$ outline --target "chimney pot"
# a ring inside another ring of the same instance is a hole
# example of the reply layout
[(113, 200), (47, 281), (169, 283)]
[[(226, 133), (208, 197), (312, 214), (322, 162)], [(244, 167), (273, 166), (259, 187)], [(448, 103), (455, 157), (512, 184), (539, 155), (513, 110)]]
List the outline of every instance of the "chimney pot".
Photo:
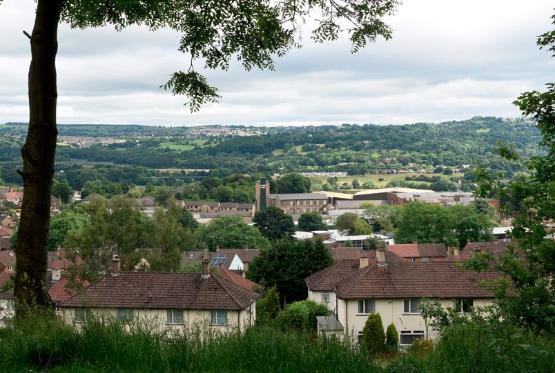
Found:
[(208, 251), (203, 254), (202, 263), (202, 275), (201, 275), (203, 279), (206, 279), (210, 277), (210, 271), (209, 266), (210, 264)]
[(121, 267), (121, 259), (119, 255), (115, 254), (113, 256), (113, 261), (112, 274), (113, 276), (117, 276), (119, 274)]
[(378, 248), (376, 251), (376, 258), (379, 266), (383, 266), (387, 265), (386, 258), (385, 249), (383, 248)]

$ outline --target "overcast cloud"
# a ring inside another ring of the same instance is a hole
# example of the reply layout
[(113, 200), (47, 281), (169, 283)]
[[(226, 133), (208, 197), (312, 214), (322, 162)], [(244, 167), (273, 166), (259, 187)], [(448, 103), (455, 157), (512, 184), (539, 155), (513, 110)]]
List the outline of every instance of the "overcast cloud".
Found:
[[(222, 96), (220, 103), (204, 106), (199, 113), (191, 114), (183, 104), (187, 98), (173, 96), (159, 88), (172, 72), (184, 67), (188, 57), (176, 51), (179, 35), (166, 30), (153, 33), (141, 28), (132, 28), (119, 33), (110, 28), (71, 31), (66, 25), (60, 28), (58, 61), (59, 95), (58, 122), (63, 123), (125, 123), (176, 125), (224, 124), (322, 124), (359, 123), (396, 124), (428, 121), (433, 122), (468, 118), (478, 115), (516, 117), (520, 114), (511, 103), (523, 90), (541, 89), (546, 82), (553, 81), (555, 64), (546, 52), (539, 51), (535, 44), (536, 36), (548, 30), (554, 5), (553, 0), (404, 0), (396, 15), (389, 20), (394, 30), (393, 40), (376, 42), (357, 54), (350, 54), (350, 45), (346, 40), (320, 45), (313, 44), (305, 37), (305, 47), (278, 60), (276, 72), (242, 71), (240, 66), (233, 66), (228, 72), (206, 71), (210, 83), (218, 87)], [(28, 117), (26, 82), (30, 53), (28, 42), (21, 30), (32, 31), (35, 3), (31, 0), (4, 0), (0, 8), (0, 121), (26, 121)]]

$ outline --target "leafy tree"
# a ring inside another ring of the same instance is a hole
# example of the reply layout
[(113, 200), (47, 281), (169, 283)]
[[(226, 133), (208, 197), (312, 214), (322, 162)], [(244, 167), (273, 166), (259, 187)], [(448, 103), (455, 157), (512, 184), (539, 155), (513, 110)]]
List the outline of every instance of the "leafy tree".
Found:
[(386, 332), (386, 336), (385, 340), (386, 350), (392, 352), (397, 351), (399, 343), (399, 335), (397, 330), (394, 324), (392, 323), (387, 327)]
[(211, 198), (217, 201), (222, 202), (228, 202), (232, 201), (234, 192), (234, 190), (229, 186), (228, 186), (221, 185), (210, 191), (210, 194)]
[(188, 210), (182, 209), (179, 215), (179, 221), (182, 226), (187, 229), (196, 230), (198, 227), (198, 223), (191, 213)]
[(355, 222), (358, 218), (358, 216), (354, 213), (344, 213), (338, 217), (335, 224), (336, 228), (340, 231), (345, 231), (349, 233), (350, 235), (353, 231), (354, 233), (355, 226)]
[(291, 216), (287, 215), (281, 209), (274, 207), (269, 207), (264, 210), (257, 211), (253, 219), (254, 226), (262, 233), (262, 235), (271, 240), (286, 238), (291, 238), (295, 230), (295, 227)]
[(312, 231), (325, 229), (326, 225), (323, 223), (322, 218), (320, 214), (315, 212), (307, 212), (309, 213), (304, 213), (300, 215), (298, 222), (298, 229), (302, 231), (308, 231), (308, 232)]
[(89, 222), (88, 218), (85, 214), (68, 209), (65, 209), (51, 218), (50, 223), (48, 245), (48, 250), (54, 250), (58, 247), (63, 245), (66, 236), (69, 231), (76, 230), (80, 230)]
[(373, 357), (377, 355), (386, 351), (385, 336), (382, 322), (381, 317), (379, 313), (373, 313), (369, 315), (362, 332), (362, 335), (360, 341), (360, 349), (363, 353)]
[[(497, 295), (503, 318), (515, 324), (519, 324), (547, 334), (555, 332), (555, 293), (553, 289), (553, 273), (555, 273), (555, 241), (547, 237), (546, 223), (555, 219), (555, 83), (546, 83), (547, 90), (542, 92), (536, 91), (522, 93), (515, 102), (524, 115), (534, 120), (541, 132), (544, 154), (534, 157), (527, 162), (528, 173), (516, 177), (509, 181), (500, 178), (484, 169), (478, 171), (480, 188), (479, 193), (482, 197), (497, 197), (502, 203), (503, 212), (513, 218), (512, 237), (517, 241), (495, 268), (508, 276), (512, 281), (512, 288), (505, 286), (499, 287)], [(537, 43), (540, 48), (546, 48), (555, 55), (555, 29), (539, 36)], [(510, 147), (502, 146), (499, 150), (502, 155), (510, 161), (517, 159), (518, 155)], [(477, 263), (471, 261), (468, 266), (475, 267)], [(555, 26), (555, 15), (552, 15), (553, 22)]]
[(72, 190), (69, 184), (67, 179), (64, 179), (60, 181), (54, 180), (52, 187), (52, 195), (60, 199), (64, 204), (68, 203), (72, 195)]
[(368, 237), (370, 238), (366, 239), (363, 245), (364, 250), (376, 250), (384, 248), (387, 246), (386, 242), (374, 237)]
[(361, 185), (362, 189), (374, 189), (376, 188), (375, 184), (371, 181), (366, 181)]
[(311, 184), (310, 179), (299, 174), (293, 173), (285, 175), (277, 180), (277, 187), (278, 193), (307, 193), (311, 191)]
[(256, 321), (257, 325), (273, 325), (277, 318), (280, 311), (280, 302), (279, 295), (275, 287), (270, 287), (272, 288), (267, 289), (263, 297), (258, 300), (256, 304)]
[(275, 286), (281, 297), (281, 303), (290, 302), (307, 298), (307, 290), (305, 278), (314, 273), (330, 265), (332, 261), (329, 251), (320, 240), (315, 241), (307, 240), (303, 240), (297, 241), (285, 239), (272, 242), (271, 247), (261, 252), (261, 255), (254, 259), (247, 272), (247, 277), (255, 282), (265, 286)]
[(244, 223), (240, 217), (230, 216), (213, 219), (209, 224), (200, 226), (196, 232), (197, 248), (202, 249), (206, 248), (214, 252), (218, 247), (223, 248), (242, 248), (265, 249), (269, 247), (269, 241), (261, 234), (259, 230)]
[(359, 189), (361, 186), (360, 181), (359, 183), (358, 179), (353, 179), (352, 183), (351, 184), (353, 189)]
[(161, 206), (167, 207), (170, 200), (174, 198), (174, 194), (171, 188), (167, 186), (160, 186), (162, 187), (157, 187), (153, 192), (153, 197), (157, 204)]
[(365, 214), (369, 219), (372, 225), (375, 232), (386, 231), (392, 231), (396, 225), (402, 208), (398, 206), (384, 205), (374, 205), (369, 203), (362, 206), (365, 208)]
[(277, 320), (278, 325), (284, 330), (294, 330), (303, 333), (309, 333), (313, 334), (316, 333), (317, 325), (317, 316), (326, 316), (330, 314), (330, 310), (325, 305), (309, 300), (305, 300), (292, 303), (285, 307), (278, 315)]
[(358, 218), (354, 221), (353, 234), (358, 235), (368, 235), (373, 233), (373, 230), (371, 226), (363, 219), (359, 217), (356, 217)]
[(289, 0), (275, 4), (267, 0), (237, 3), (194, 1), (131, 1), (111, 0), (101, 6), (93, 0), (38, 0), (33, 30), (30, 39), (32, 59), (28, 76), (30, 114), (27, 139), (22, 150), (24, 195), (20, 223), (20, 238), (17, 243), (18, 260), (15, 281), (16, 309), (19, 314), (34, 305), (48, 305), (49, 301), (46, 287), (47, 246), (51, 192), (57, 138), (56, 117), (57, 98), (56, 57), (58, 46), (58, 24), (63, 20), (75, 28), (98, 27), (110, 24), (119, 29), (135, 25), (146, 25), (152, 30), (166, 27), (182, 33), (179, 49), (191, 57), (187, 71), (175, 72), (164, 86), (175, 94), (189, 95), (191, 110), (197, 110), (201, 104), (216, 101), (219, 96), (216, 89), (208, 84), (205, 77), (194, 70), (193, 60), (202, 58), (208, 68), (228, 69), (232, 57), (237, 56), (247, 71), (253, 67), (273, 69), (273, 55), (283, 56), (287, 50), (298, 44), (295, 39), (298, 20), (313, 14), (316, 10), (321, 13), (312, 37), (319, 42), (337, 39), (341, 30), (340, 23), (348, 19), (352, 25), (348, 30), (355, 52), (378, 37), (391, 38), (391, 30), (381, 19), (393, 13), (397, 4), (397, 0), (387, 0), (360, 5), (356, 2), (297, 2)]

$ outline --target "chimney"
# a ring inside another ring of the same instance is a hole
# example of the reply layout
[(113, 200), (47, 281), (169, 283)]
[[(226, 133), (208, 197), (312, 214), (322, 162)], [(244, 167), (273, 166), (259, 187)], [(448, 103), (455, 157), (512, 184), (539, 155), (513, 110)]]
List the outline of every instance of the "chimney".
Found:
[(119, 255), (115, 254), (114, 253), (113, 257), (112, 276), (117, 276), (120, 272), (121, 260)]
[(381, 247), (376, 250), (376, 259), (378, 263), (378, 266), (387, 266), (385, 250), (383, 247)]
[(201, 277), (202, 279), (206, 279), (210, 278), (210, 270), (209, 265), (210, 267), (209, 255), (207, 251), (205, 251), (203, 255), (202, 262), (202, 272)]
[(369, 263), (369, 261), (368, 257), (366, 253), (365, 253), (361, 255), (359, 259), (359, 268), (364, 268), (368, 267)]
[(459, 248), (454, 246), (449, 246), (448, 249), (448, 256), (459, 256), (460, 252)]

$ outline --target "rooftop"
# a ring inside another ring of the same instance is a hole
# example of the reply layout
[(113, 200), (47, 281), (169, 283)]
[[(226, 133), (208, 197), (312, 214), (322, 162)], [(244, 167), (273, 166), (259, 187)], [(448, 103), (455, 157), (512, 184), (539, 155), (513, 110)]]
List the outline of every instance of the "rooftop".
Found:
[(231, 310), (241, 310), (247, 308), (258, 298), (258, 294), (217, 274), (212, 274), (207, 278), (203, 278), (200, 273), (129, 272), (121, 272), (116, 275), (108, 274), (95, 283), (87, 287), (80, 293), (63, 302), (60, 307), (128, 308), (149, 309), (179, 309), (202, 310), (216, 309)]

